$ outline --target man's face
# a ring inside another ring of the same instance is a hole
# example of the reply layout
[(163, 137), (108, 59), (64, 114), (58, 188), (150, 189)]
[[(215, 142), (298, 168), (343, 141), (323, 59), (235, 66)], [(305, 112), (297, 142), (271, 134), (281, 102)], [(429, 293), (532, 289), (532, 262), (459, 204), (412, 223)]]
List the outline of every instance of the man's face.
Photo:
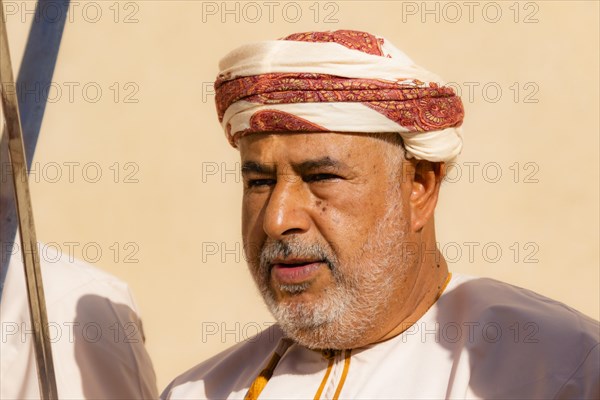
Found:
[(401, 161), (390, 163), (390, 154), (400, 157), (402, 149), (396, 144), (369, 136), (333, 133), (309, 134), (255, 134), (241, 139), (239, 143), (244, 181), (242, 228), (245, 251), (252, 274), (268, 306), (288, 336), (304, 345), (313, 348), (349, 348), (373, 342), (382, 337), (393, 327), (394, 315), (408, 294), (416, 277), (414, 272), (417, 259), (404, 251), (402, 245), (411, 238), (407, 200), (410, 195), (411, 181), (403, 178)]

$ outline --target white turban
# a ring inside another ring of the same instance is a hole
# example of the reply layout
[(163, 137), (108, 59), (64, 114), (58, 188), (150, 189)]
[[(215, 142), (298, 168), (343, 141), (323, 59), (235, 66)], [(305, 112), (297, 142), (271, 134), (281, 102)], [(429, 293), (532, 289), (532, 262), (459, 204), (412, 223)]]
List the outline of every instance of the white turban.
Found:
[(408, 156), (437, 162), (453, 160), (460, 152), (462, 147), (460, 128), (464, 114), (462, 103), (452, 88), (444, 86), (439, 77), (416, 65), (411, 59), (385, 39), (364, 32), (342, 30), (331, 32), (312, 32), (293, 34), (281, 40), (265, 41), (247, 44), (231, 52), (220, 61), (220, 72), (215, 84), (218, 115), (230, 143), (236, 148), (239, 137), (258, 132), (397, 132), (402, 136)]

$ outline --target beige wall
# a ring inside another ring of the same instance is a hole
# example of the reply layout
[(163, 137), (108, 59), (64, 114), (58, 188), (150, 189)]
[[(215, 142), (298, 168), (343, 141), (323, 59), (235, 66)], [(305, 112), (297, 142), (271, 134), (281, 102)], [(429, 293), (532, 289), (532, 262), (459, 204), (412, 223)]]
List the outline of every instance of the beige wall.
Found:
[[(39, 239), (68, 251), (71, 241), (76, 255), (130, 282), (142, 311), (148, 343), (162, 389), (175, 375), (272, 321), (251, 283), (241, 251), (239, 230), (241, 187), (238, 174), (225, 172), (236, 168), (239, 154), (228, 147), (216, 118), (210, 84), (217, 73), (217, 62), (226, 52), (245, 41), (277, 38), (293, 32), (310, 30), (361, 29), (385, 36), (419, 63), (458, 85), (466, 107), (465, 149), (444, 187), (437, 215), (440, 245), (453, 271), (493, 277), (534, 290), (564, 302), (599, 319), (599, 257), (598, 248), (599, 160), (598, 3), (569, 1), (444, 3), (348, 1), (227, 3), (227, 15), (221, 2), (180, 1), (92, 2), (72, 3), (53, 80), (63, 93), (52, 92), (35, 155), (32, 191)], [(14, 6), (7, 18), (15, 71), (19, 66), (31, 19), (32, 2), (4, 2)], [(97, 86), (103, 94), (93, 103)], [(75, 88), (70, 99), (69, 85)]]

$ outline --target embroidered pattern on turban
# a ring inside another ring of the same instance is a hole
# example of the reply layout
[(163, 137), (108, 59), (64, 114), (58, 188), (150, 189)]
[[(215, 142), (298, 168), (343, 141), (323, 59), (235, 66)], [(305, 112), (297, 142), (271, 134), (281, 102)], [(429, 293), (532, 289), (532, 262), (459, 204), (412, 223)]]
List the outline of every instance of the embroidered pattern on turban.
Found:
[(460, 127), (464, 114), (462, 102), (452, 88), (443, 86), (439, 77), (418, 66), (407, 56), (384, 39), (365, 32), (340, 30), (332, 32), (312, 32), (292, 34), (280, 40), (250, 43), (231, 52), (220, 61), (220, 72), (215, 83), (216, 103), (219, 120), (231, 145), (235, 148), (240, 137), (257, 132), (397, 132), (402, 136), (408, 156), (433, 161), (449, 161), (460, 153), (462, 146)]

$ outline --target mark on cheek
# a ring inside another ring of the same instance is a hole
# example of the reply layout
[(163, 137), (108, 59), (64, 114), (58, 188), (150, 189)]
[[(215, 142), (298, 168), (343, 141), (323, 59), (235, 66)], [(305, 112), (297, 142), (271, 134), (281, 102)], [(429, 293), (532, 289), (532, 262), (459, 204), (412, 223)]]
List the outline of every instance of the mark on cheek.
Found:
[(320, 207), (321, 208), (321, 212), (325, 212), (327, 208), (326, 206), (322, 206), (323, 202), (322, 200), (317, 200), (315, 203), (316, 207)]
[(321, 209), (321, 212), (325, 212), (327, 209), (327, 207), (325, 206), (323, 206), (323, 201), (321, 200), (316, 200), (315, 205), (316, 207)]

